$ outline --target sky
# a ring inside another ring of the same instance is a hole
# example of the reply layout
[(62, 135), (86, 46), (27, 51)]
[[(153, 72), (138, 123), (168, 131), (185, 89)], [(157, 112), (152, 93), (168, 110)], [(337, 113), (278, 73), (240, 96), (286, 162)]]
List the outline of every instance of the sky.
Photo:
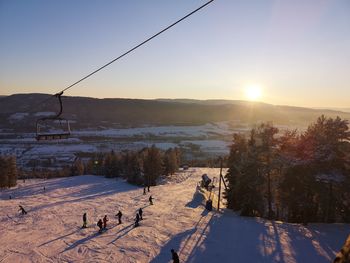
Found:
[[(216, 0), (205, 8), (137, 50), (65, 92), (66, 96), (85, 96), (101, 98), (141, 98), (145, 99), (162, 98), (223, 99), (246, 100), (246, 87), (255, 86), (261, 87), (260, 101), (275, 104), (315, 107), (350, 107), (350, 0)], [(18, 93), (56, 93), (118, 56), (206, 2), (202, 0), (130, 0), (126, 1), (68, 0), (0, 0), (0, 95), (8, 95)]]

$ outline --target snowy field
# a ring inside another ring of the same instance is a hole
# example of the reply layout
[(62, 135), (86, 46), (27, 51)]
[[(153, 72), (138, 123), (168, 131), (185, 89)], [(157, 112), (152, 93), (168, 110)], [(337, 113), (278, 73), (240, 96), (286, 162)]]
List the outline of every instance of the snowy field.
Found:
[[(171, 262), (170, 248), (174, 248), (179, 254), (181, 262), (224, 262), (330, 262), (345, 240), (350, 231), (350, 224), (312, 224), (306, 226), (276, 222), (255, 218), (240, 217), (225, 208), (219, 213), (206, 211), (203, 206), (201, 196), (195, 193), (196, 185), (204, 172), (213, 177), (218, 175), (218, 169), (202, 169), (196, 168), (178, 174), (158, 186), (151, 188), (151, 193), (155, 199), (151, 207), (148, 202), (149, 194), (143, 196), (142, 188), (130, 185), (124, 181), (94, 176), (83, 176), (46, 180), (28, 180), (17, 188), (0, 191), (0, 262), (147, 262), (158, 263)], [(95, 223), (106, 214), (110, 217), (108, 230), (99, 235)], [(140, 208), (144, 209), (144, 219), (137, 228), (133, 228), (135, 213)], [(81, 229), (83, 212), (88, 214), (88, 229)], [(114, 216), (120, 209), (123, 213), (123, 223), (118, 225)], [(24, 216), (19, 215), (18, 208), (20, 204), (28, 210), (28, 214)], [(14, 196), (12, 200), (8, 200), (10, 195)]]
[[(66, 165), (71, 165), (77, 156), (81, 154), (91, 155), (95, 153), (112, 151), (119, 152), (126, 150), (139, 150), (154, 145), (163, 150), (176, 147), (180, 147), (186, 152), (193, 152), (192, 148), (195, 147), (197, 150), (196, 154), (202, 154), (202, 156), (213, 157), (224, 154), (228, 154), (233, 132), (246, 132), (248, 128), (240, 128), (232, 129), (230, 122), (217, 122), (194, 126), (159, 126), (116, 129), (111, 129), (107, 128), (98, 130), (73, 130), (70, 138), (66, 140), (40, 141), (36, 141), (34, 133), (12, 134), (0, 133), (0, 155), (15, 155), (17, 159), (17, 164), (21, 167), (31, 167), (30, 163), (37, 162), (39, 166), (48, 159), (51, 159), (52, 166), (59, 167)], [(22, 114), (16, 114), (14, 118), (20, 118)], [(60, 161), (62, 160), (69, 160), (65, 163)]]

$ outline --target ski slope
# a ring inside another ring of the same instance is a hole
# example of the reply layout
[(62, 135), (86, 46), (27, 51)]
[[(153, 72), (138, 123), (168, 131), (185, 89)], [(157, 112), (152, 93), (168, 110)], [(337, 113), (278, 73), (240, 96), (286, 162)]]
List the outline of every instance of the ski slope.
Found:
[[(143, 189), (129, 184), (119, 179), (108, 179), (96, 176), (83, 176), (46, 180), (27, 180), (16, 188), (0, 191), (0, 262), (147, 262), (158, 263), (171, 262), (170, 248), (174, 248), (179, 254), (180, 262), (304, 262), (330, 262), (345, 240), (350, 231), (350, 224), (312, 224), (305, 226), (270, 221), (257, 218), (239, 217), (232, 212), (224, 209), (219, 213), (205, 211), (201, 195), (195, 194), (196, 185), (202, 174), (206, 173), (211, 177), (218, 175), (218, 169), (207, 169), (194, 168), (172, 176), (157, 187), (151, 187), (151, 193), (154, 198), (154, 205), (150, 206), (148, 201), (149, 193), (143, 196)], [(110, 217), (108, 231), (99, 234), (96, 225), (97, 220), (106, 214)], [(141, 207), (144, 211), (144, 218), (137, 229), (133, 227), (136, 211)], [(88, 229), (81, 229), (83, 212), (88, 214)], [(122, 224), (117, 226), (117, 220), (114, 216), (119, 210), (123, 212)], [(19, 215), (18, 208), (19, 203), (27, 209), (28, 214), (24, 216)], [(9, 194), (14, 198), (9, 200)]]

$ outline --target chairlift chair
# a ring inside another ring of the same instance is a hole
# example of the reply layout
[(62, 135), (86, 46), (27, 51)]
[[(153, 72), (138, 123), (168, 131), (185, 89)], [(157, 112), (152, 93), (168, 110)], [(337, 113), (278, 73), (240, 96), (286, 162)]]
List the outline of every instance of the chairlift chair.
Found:
[[(63, 109), (61, 97), (63, 93), (64, 92), (61, 92), (54, 95), (57, 97), (59, 101), (60, 105), (60, 110), (57, 114), (53, 116), (45, 117), (41, 118), (36, 121), (36, 140), (40, 141), (43, 140), (53, 140), (68, 139), (71, 133), (69, 121), (66, 119), (60, 117), (61, 114)], [(60, 126), (59, 130), (52, 131), (51, 128), (52, 125), (57, 125), (58, 122)]]

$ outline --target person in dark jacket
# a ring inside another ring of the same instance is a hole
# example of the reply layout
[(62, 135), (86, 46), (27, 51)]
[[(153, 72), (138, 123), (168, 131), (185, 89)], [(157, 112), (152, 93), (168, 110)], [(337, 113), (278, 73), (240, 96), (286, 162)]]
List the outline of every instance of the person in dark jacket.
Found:
[(119, 211), (116, 215), (118, 218), (118, 223), (121, 224), (122, 223), (121, 219), (122, 217), (122, 213), (119, 209)]
[(105, 215), (103, 219), (103, 229), (107, 229), (107, 222), (109, 221), (107, 217), (107, 215)]
[(153, 205), (153, 199), (152, 194), (149, 198), (150, 205)]
[(176, 253), (174, 249), (171, 249), (173, 263), (179, 263), (179, 257), (177, 253)]
[(98, 222), (97, 223), (98, 228), (99, 226), (99, 232), (102, 232), (103, 223), (101, 219), (100, 218)]
[(146, 187), (144, 187), (143, 190), (143, 195), (146, 195)]
[(26, 210), (20, 205), (19, 206), (20, 209), (18, 210), (21, 211), (22, 215), (23, 215), (27, 214)]
[(143, 220), (142, 214), (143, 216), (143, 211), (141, 207), (138, 212), (140, 217), (140, 220)]
[(85, 212), (83, 215), (83, 224), (82, 228), (87, 228), (87, 215)]
[(137, 212), (135, 220), (135, 224), (134, 227), (138, 227), (139, 225), (140, 217), (138, 213)]

